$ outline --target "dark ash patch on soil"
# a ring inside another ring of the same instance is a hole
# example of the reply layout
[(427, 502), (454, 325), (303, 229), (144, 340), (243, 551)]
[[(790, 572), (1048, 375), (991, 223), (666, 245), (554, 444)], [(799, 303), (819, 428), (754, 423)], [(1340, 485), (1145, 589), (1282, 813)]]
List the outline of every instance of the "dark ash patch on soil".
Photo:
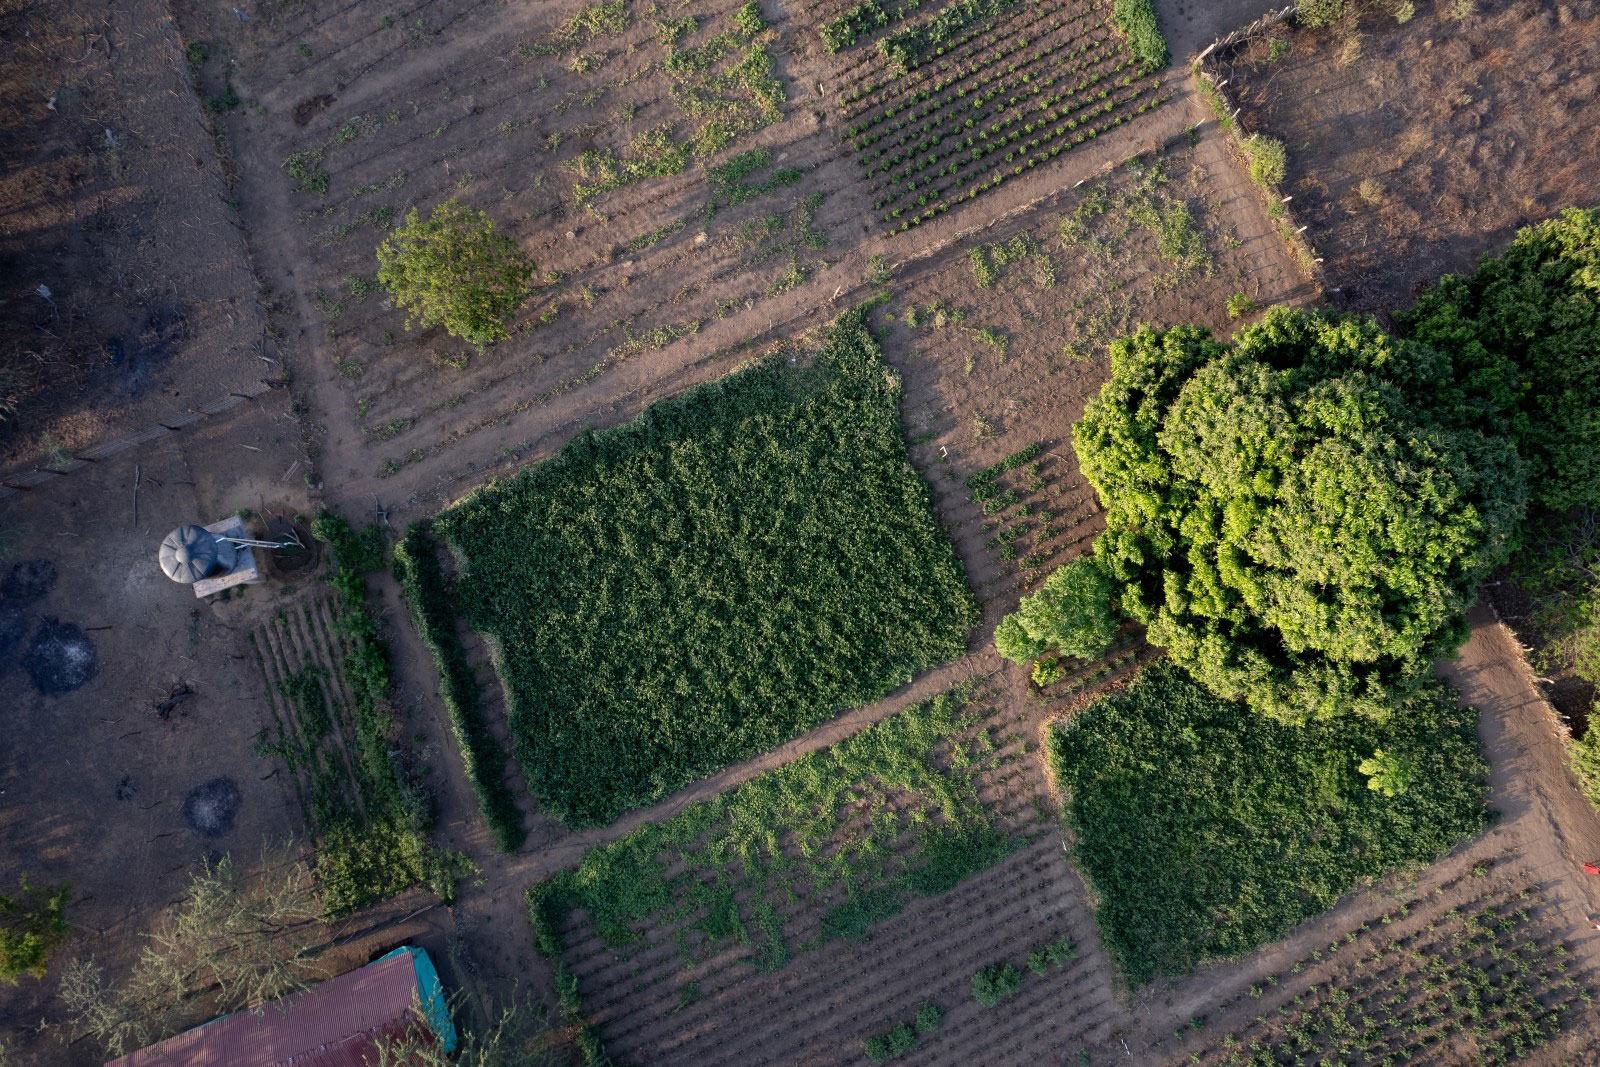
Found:
[(227, 777), (217, 777), (191, 790), (184, 800), (183, 811), (185, 820), (193, 830), (205, 837), (218, 837), (231, 830), (241, 802), (239, 790), (234, 780)]
[(12, 566), (0, 582), (0, 595), (10, 600), (25, 603), (29, 603), (42, 598), (53, 588), (57, 579), (57, 569), (52, 561), (39, 559), (19, 561)]
[(41, 622), (23, 658), (23, 664), (38, 691), (47, 695), (63, 694), (78, 689), (96, 676), (98, 664), (95, 644), (81, 628), (71, 623), (63, 623), (47, 615)]
[(21, 606), (12, 601), (0, 599), (0, 671), (5, 668), (13, 651), (19, 645), (26, 634), (28, 626), (28, 618)]

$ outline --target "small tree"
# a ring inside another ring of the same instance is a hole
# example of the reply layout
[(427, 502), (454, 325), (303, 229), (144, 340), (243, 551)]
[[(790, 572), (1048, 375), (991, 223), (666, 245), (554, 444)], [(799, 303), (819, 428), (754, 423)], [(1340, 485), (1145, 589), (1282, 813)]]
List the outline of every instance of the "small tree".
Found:
[(66, 929), (64, 910), (70, 895), (68, 887), (34, 887), (23, 877), (17, 896), (0, 895), (0, 982), (13, 985), (23, 976), (44, 977), (51, 955), (65, 937)]
[(488, 214), (451, 200), (441, 204), (425, 219), (413, 208), (399, 227), (377, 247), (378, 281), (408, 315), (407, 325), (442, 326), (452, 335), (481, 348), (509, 337), (509, 320), (530, 293), (536, 267), (510, 236), (499, 232)]
[(1051, 650), (1083, 659), (1097, 658), (1111, 646), (1119, 623), (1112, 605), (1118, 586), (1093, 557), (1082, 556), (1067, 563), (1050, 575), (1037, 593), (1022, 598), (1017, 611), (1005, 617), (995, 634), (997, 650), (1006, 658), (1022, 664)]

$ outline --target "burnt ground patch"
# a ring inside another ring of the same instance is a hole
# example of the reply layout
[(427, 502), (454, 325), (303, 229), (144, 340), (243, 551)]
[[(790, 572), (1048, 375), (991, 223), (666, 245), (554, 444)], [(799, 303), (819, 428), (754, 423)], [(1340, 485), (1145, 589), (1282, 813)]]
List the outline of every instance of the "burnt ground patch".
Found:
[(237, 783), (231, 778), (223, 776), (211, 779), (191, 790), (184, 799), (183, 813), (186, 823), (197, 833), (205, 837), (219, 837), (231, 830), (240, 807), (241, 797)]
[(0, 581), (0, 595), (10, 601), (28, 603), (41, 599), (55, 586), (57, 578), (57, 569), (52, 561), (42, 559), (21, 560), (13, 564)]
[(60, 621), (50, 616), (44, 616), (23, 657), (23, 665), (37, 690), (44, 695), (62, 694), (76, 690), (94, 678), (98, 671), (97, 651), (93, 640), (76, 624)]

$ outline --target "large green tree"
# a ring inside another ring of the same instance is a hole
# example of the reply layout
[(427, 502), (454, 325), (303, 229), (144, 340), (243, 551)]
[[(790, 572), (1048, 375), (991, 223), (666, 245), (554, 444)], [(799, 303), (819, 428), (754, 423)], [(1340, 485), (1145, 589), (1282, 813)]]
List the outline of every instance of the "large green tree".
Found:
[(1528, 465), (1532, 499), (1539, 506), (1560, 512), (1574, 506), (1600, 507), (1600, 208), (1569, 211), (1519, 232), (1503, 256), (1485, 258), (1471, 276), (1446, 276), (1401, 317), (1402, 328), (1412, 337), (1452, 354), (1464, 388), (1508, 412), (1520, 453)]
[(439, 204), (426, 219), (412, 208), (401, 225), (377, 247), (378, 280), (398, 306), (408, 312), (408, 325), (442, 326), (451, 334), (481, 348), (508, 337), (510, 319), (530, 293), (536, 268), (511, 236), (499, 232), (488, 214), (452, 200)]
[(1144, 328), (1112, 345), (1112, 376), (1073, 432), (1080, 464), (1108, 513), (1095, 557), (1122, 585), (1121, 608), (1147, 628), (1147, 637), (1221, 697), (1241, 699), (1282, 721), (1301, 721), (1352, 712), (1383, 717), (1403, 692), (1426, 675), (1428, 661), (1464, 637), (1463, 615), (1480, 581), (1506, 554), (1525, 507), (1525, 474), (1512, 444), (1460, 397), (1449, 358), (1427, 345), (1394, 339), (1370, 319), (1278, 308), (1225, 345), (1200, 327)]

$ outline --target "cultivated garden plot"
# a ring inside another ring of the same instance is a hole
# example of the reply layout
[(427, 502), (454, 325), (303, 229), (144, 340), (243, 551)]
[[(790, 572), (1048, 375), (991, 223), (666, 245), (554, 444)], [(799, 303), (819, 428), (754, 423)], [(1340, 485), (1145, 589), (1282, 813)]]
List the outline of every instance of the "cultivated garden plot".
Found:
[(456, 598), (468, 624), (489, 640), (507, 697), (514, 752), (542, 809), (576, 825), (599, 825), (734, 762), (745, 760), (909, 682), (917, 671), (963, 655), (977, 612), (954, 552), (931, 512), (927, 489), (906, 458), (899, 417), (900, 387), (858, 310), (828, 327), (813, 353), (795, 349), (649, 409), (635, 423), (578, 438), (553, 459), (475, 492), (436, 519), (438, 533), (462, 562)]
[(901, 232), (931, 220), (1163, 104), (1172, 94), (1152, 74), (1163, 65), (1164, 55), (1143, 55), (1113, 24), (1106, 6), (1093, 0), (1049, 0), (1034, 5), (995, 0), (953, 4), (923, 18), (915, 4), (883, 5), (873, 0), (831, 7), (817, 30), (825, 50), (838, 53), (838, 121), (870, 184), (877, 221), (889, 232)]
[[(191, 36), (214, 34), (229, 76), (255, 105), (235, 115), (241, 174), (256, 196), (295, 220), (258, 234), (265, 259), (294, 291), (319, 338), (317, 404), (330, 422), (359, 434), (329, 459), (387, 494), (436, 475), (457, 479), (523, 456), (574, 415), (560, 401), (576, 391), (612, 393), (607, 381), (625, 366), (651, 364), (626, 376), (659, 374), (651, 356), (711, 324), (768, 303), (781, 318), (785, 296), (846, 251), (831, 232), (858, 226), (852, 171), (817, 121), (795, 102), (807, 91), (790, 68), (797, 29), (753, 3), (596, 1), (506, 12), (488, 6), (424, 7), (405, 15), (373, 3), (323, 11), (312, 5), (277, 8), (244, 27), (194, 11)], [(486, 353), (437, 329), (409, 330), (376, 281), (375, 247), (415, 207), (424, 214), (451, 198), (482, 210), (530, 256), (534, 269), (508, 337)]]
[(894, 280), (894, 299), (883, 309), (885, 351), (906, 381), (905, 420), (914, 460), (927, 473), (980, 596), (987, 605), (1030, 587), (1086, 546), (1098, 528), (1098, 505), (1078, 473), (1069, 430), (1107, 371), (1107, 343), (1140, 322), (1202, 321), (1223, 335), (1267, 303), (1302, 299), (1309, 289), (1253, 194), (1229, 172), (1228, 147), (1209, 127), (1153, 156), (1143, 156), (1027, 212), (1020, 221), (966, 242), (932, 263), (908, 265)]
[(1208, 58), (1248, 133), (1264, 132), (1287, 145), (1287, 178), (1283, 188), (1323, 263), (1331, 300), (1338, 306), (1382, 313), (1404, 305), (1442, 273), (1470, 271), (1479, 256), (1508, 242), (1514, 229), (1566, 207), (1593, 205), (1600, 197), (1600, 178), (1590, 163), (1600, 152), (1600, 12), (1594, 4), (1422, 1), (1412, 4), (1348, 5), (1352, 12), (1324, 29), (1284, 25)]
[(919, 1063), (1024, 1062), (1031, 1056), (1061, 1056), (1103, 1038), (1117, 1008), (1112, 967), (1097, 946), (1083, 890), (1065, 863), (1036, 740), (1042, 704), (1006, 694), (981, 679), (892, 716), (830, 748), (807, 756), (588, 854), (579, 866), (533, 888), (529, 904), (541, 951), (557, 959), (563, 1011), (617, 1062), (707, 1064), (774, 1062), (856, 1063), (916, 1049)]

